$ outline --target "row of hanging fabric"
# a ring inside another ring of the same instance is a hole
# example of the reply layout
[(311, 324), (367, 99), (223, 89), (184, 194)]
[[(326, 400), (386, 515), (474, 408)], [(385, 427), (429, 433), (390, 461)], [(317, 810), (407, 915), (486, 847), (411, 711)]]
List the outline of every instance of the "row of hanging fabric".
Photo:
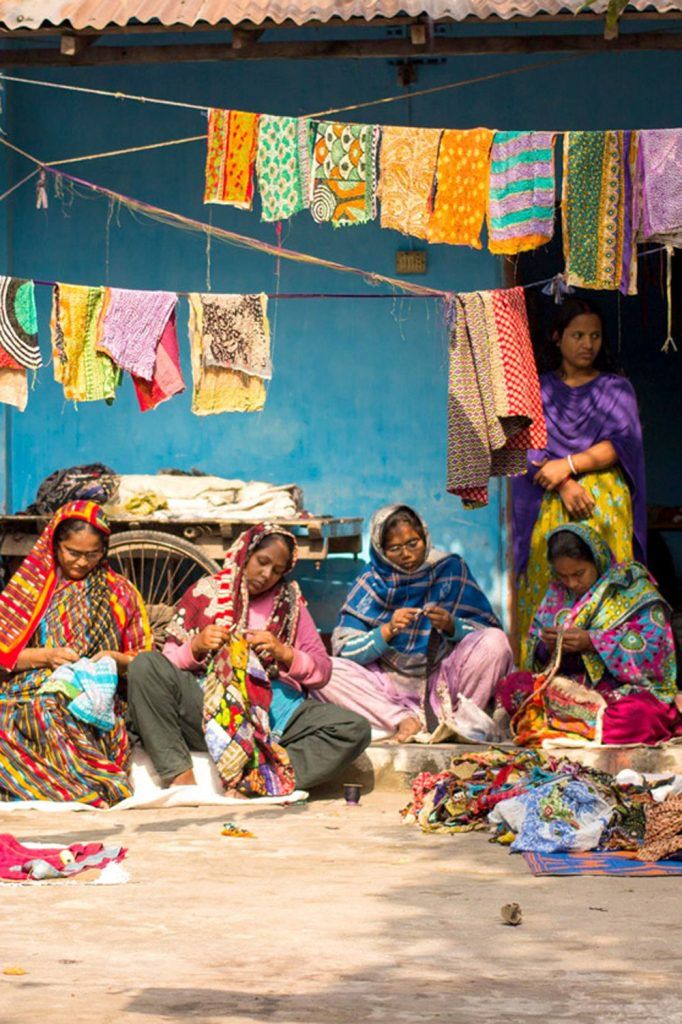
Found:
[(562, 226), (567, 280), (570, 285), (636, 294), (636, 243), (652, 241), (682, 245), (682, 129), (627, 131), (497, 131), (486, 128), (460, 130), (364, 125), (213, 109), (209, 113), (204, 202), (252, 209), (255, 169), (264, 221), (281, 221), (307, 208), (316, 222), (330, 222), (337, 227), (363, 224), (375, 219), (380, 199), (380, 225), (429, 242), (481, 247), (481, 230), (487, 220), (488, 247), (492, 253), (512, 255), (544, 245), (553, 238), (556, 195), (555, 140), (563, 136)]
[[(73, 402), (114, 401), (124, 372), (131, 374), (140, 410), (146, 412), (185, 390), (176, 329), (177, 293), (86, 286), (57, 283), (53, 287), (51, 342), (54, 377), (62, 385), (65, 398)], [(270, 336), (266, 294), (189, 294), (189, 332), (193, 385), (192, 412), (199, 415), (261, 410), (266, 402), (266, 382), (271, 379)], [(37, 370), (43, 363), (39, 346), (34, 281), (0, 276), (0, 401), (23, 411), (28, 403), (28, 370)]]
[[(450, 332), (448, 399), (447, 488), (471, 508), (487, 504), (489, 478), (524, 473), (528, 451), (546, 447), (546, 430), (538, 375), (531, 341), (523, 287), (451, 295), (446, 313)], [(51, 336), (54, 377), (62, 385), (65, 398), (74, 402), (114, 401), (124, 371), (131, 375), (140, 408), (146, 412), (185, 390), (176, 329), (177, 293), (61, 284), (53, 285)], [(237, 295), (189, 293), (188, 300), (194, 414), (261, 410), (266, 398), (265, 382), (272, 376), (266, 294)], [(24, 411), (28, 397), (27, 371), (40, 368), (34, 281), (0, 276), (0, 400)]]
[[(447, 314), (450, 331), (448, 406), (448, 490), (460, 497), (469, 508), (487, 504), (489, 477), (514, 475), (525, 471), (527, 450), (546, 447), (546, 431), (538, 375), (531, 341), (523, 287), (452, 295)], [(176, 329), (177, 293), (61, 284), (53, 285), (51, 336), (54, 377), (62, 385), (65, 398), (74, 402), (114, 401), (124, 371), (131, 375), (140, 408), (146, 412), (185, 390)], [(272, 369), (266, 294), (232, 295), (189, 293), (188, 300), (194, 414), (262, 410)], [(0, 401), (24, 411), (28, 398), (28, 371), (41, 367), (34, 281), (0, 276)]]

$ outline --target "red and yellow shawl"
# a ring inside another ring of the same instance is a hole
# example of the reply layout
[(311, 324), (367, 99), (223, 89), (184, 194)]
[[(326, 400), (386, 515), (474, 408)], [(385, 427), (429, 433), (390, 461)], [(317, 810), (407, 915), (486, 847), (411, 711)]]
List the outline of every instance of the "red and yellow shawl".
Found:
[[(27, 645), (35, 632), (51, 601), (58, 583), (57, 564), (54, 549), (54, 534), (60, 524), (69, 519), (77, 519), (88, 523), (105, 536), (110, 536), (110, 528), (106, 515), (98, 504), (88, 501), (75, 501), (62, 506), (44, 530), (33, 548), (0, 596), (0, 666), (8, 670), (13, 669), (21, 652)], [(111, 611), (121, 636), (125, 653), (152, 647), (151, 632), (141, 597), (133, 586), (104, 563), (99, 568), (104, 570), (106, 582), (110, 591)], [(62, 623), (66, 644), (69, 637), (69, 622)], [(74, 632), (78, 624), (72, 623)]]

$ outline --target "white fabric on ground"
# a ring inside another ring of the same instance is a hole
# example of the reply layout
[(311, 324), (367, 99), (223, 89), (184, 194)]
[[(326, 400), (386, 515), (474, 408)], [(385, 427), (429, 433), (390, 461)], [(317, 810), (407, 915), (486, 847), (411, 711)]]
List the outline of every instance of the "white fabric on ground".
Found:
[[(207, 753), (192, 753), (192, 766), (198, 785), (162, 788), (150, 760), (140, 747), (134, 750), (131, 772), (134, 795), (106, 810), (123, 810), (160, 807), (200, 806), (207, 805), (228, 806), (232, 808), (289, 804), (307, 800), (308, 794), (304, 791), (296, 791), (286, 796), (243, 799), (225, 796), (215, 767)], [(0, 814), (34, 810), (45, 812), (74, 811), (95, 811), (99, 809), (78, 802), (38, 801), (13, 801), (0, 804)]]

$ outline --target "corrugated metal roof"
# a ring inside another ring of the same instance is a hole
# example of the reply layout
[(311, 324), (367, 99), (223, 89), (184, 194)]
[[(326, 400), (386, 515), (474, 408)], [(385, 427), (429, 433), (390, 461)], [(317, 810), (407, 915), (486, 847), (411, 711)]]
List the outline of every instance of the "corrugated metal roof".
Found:
[[(346, 20), (351, 19), (394, 18), (404, 14), (414, 17), (424, 14), (434, 19), (448, 18), (459, 21), (471, 16), (482, 19), (494, 16), (507, 19), (518, 16), (530, 18), (538, 14), (577, 13), (584, 5), (584, 0), (313, 0), (191, 0), (0, 0), (0, 25), (11, 30), (23, 30), (59, 26), (76, 30), (122, 27), (134, 23), (145, 25), (159, 23), (164, 26), (177, 25), (191, 27), (200, 23), (214, 25), (226, 21), (233, 24), (248, 21), (258, 24), (268, 20), (279, 24), (287, 20), (301, 25), (311, 21), (327, 22), (335, 18)], [(682, 11), (682, 0), (633, 0), (628, 9), (641, 12), (647, 10), (663, 13)], [(591, 10), (601, 13), (605, 11), (608, 0), (599, 0)]]

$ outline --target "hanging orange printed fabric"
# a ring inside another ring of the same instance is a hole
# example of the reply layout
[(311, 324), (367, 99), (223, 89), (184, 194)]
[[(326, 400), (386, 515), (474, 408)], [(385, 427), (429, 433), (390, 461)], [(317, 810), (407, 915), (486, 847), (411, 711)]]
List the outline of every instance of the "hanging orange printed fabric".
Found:
[(417, 238), (426, 238), (429, 218), (429, 205), (435, 172), (439, 143), (442, 132), (438, 129), (427, 129), (387, 126), (382, 129), (380, 155), (380, 177), (377, 193), (381, 200), (381, 227), (394, 229)]
[(231, 110), (211, 109), (209, 113), (204, 203), (216, 203), (234, 206), (241, 209), (251, 210), (254, 191), (253, 173), (256, 156), (259, 114)]
[(481, 249), (480, 234), (486, 212), (488, 188), (490, 153), (494, 132), (483, 127), (471, 130), (445, 130), (441, 139), (438, 156), (436, 176), (436, 190), (433, 212), (429, 222), (427, 238), (431, 242), (466, 245)]

